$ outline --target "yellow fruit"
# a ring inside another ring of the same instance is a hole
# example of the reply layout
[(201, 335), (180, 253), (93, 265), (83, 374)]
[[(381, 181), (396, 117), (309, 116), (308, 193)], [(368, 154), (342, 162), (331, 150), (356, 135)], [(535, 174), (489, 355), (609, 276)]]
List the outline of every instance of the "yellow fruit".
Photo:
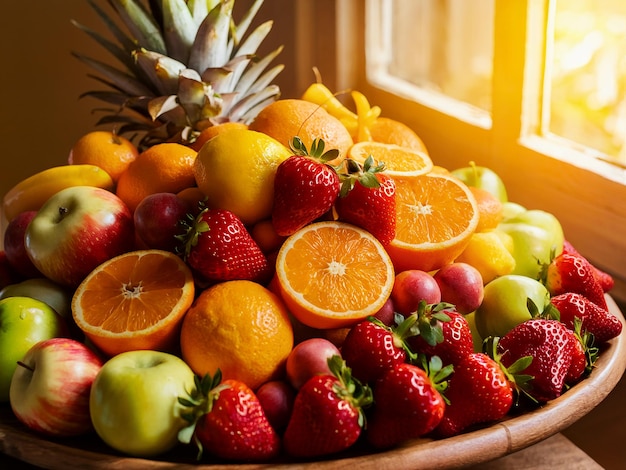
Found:
[(9, 222), (22, 211), (37, 210), (53, 195), (63, 189), (75, 186), (93, 186), (112, 191), (114, 186), (114, 181), (108, 173), (96, 165), (83, 164), (81, 165), (65, 165), (46, 169), (23, 180), (8, 191), (3, 198), (3, 213)]
[(336, 117), (345, 125), (352, 126), (356, 129), (357, 121), (357, 115), (344, 106), (324, 84), (320, 83), (312, 83), (307, 89), (302, 96), (302, 99), (321, 106), (330, 114)]
[(214, 375), (217, 369), (221, 370), (223, 378), (241, 380), (253, 389), (270, 380), (278, 378), (283, 374), (286, 360), (293, 346), (293, 332), (287, 310), (280, 298), (260, 284), (244, 280), (235, 280), (217, 284), (203, 291), (186, 314), (182, 327), (180, 339), (182, 357), (195, 373), (203, 376), (208, 373)]
[(227, 209), (236, 214), (244, 224), (252, 224), (270, 217), (273, 203), (274, 179), (277, 166), (292, 154), (289, 149), (271, 137), (262, 133), (245, 129), (236, 129), (220, 133), (205, 143), (198, 154), (194, 168), (195, 179), (198, 187), (207, 197), (207, 205), (212, 208)]
[(389, 298), (395, 277), (392, 263), (384, 248), (376, 238), (368, 232), (347, 223), (328, 221), (309, 224), (292, 235), (283, 243), (276, 260), (276, 279), (281, 295), (292, 314), (302, 323), (313, 328), (323, 329), (349, 326), (377, 312)]
[(511, 273), (515, 267), (515, 260), (511, 253), (513, 246), (513, 240), (506, 232), (496, 229), (481, 232), (477, 232), (472, 235), (467, 246), (461, 254), (457, 257), (456, 261), (468, 263), (476, 268), (481, 274), (484, 284), (486, 284), (497, 277)]

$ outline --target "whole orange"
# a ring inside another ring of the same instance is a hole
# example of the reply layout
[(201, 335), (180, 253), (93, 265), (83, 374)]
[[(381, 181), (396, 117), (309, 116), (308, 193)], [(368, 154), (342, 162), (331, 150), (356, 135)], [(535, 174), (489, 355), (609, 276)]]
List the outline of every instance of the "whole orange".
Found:
[(114, 182), (118, 181), (122, 173), (126, 170), (130, 163), (137, 158), (139, 152), (135, 145), (129, 140), (110, 131), (93, 131), (87, 133), (77, 140), (71, 149), (68, 158), (68, 164), (90, 164), (95, 165), (106, 171), (110, 175)]
[(343, 157), (354, 142), (349, 132), (339, 119), (328, 113), (322, 106), (300, 99), (282, 99), (274, 102), (264, 108), (249, 125), (249, 129), (264, 133), (274, 138), (287, 147), (295, 136), (299, 136), (308, 149), (314, 139), (323, 139), (326, 149), (338, 149)]
[(180, 340), (182, 357), (195, 373), (203, 376), (208, 373), (214, 375), (217, 369), (221, 370), (224, 379), (235, 379), (245, 382), (250, 388), (255, 389), (266, 382), (283, 376), (286, 360), (293, 346), (293, 332), (286, 307), (280, 298), (260, 284), (244, 280), (235, 280), (220, 283), (208, 288), (201, 293), (187, 313), (183, 322)]
[(117, 186), (116, 193), (129, 207), (133, 211), (140, 202), (148, 195), (160, 192), (178, 193), (184, 189), (195, 186), (194, 165), (197, 156), (197, 152), (187, 146), (176, 143), (162, 143), (150, 147), (141, 153), (137, 157), (120, 176)]

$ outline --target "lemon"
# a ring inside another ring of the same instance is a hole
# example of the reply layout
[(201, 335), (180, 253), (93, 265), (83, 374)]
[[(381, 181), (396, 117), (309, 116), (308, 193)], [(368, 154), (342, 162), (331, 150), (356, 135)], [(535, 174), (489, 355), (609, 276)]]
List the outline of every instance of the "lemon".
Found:
[(198, 188), (206, 195), (208, 207), (230, 210), (238, 216), (244, 224), (253, 224), (271, 216), (273, 202), (274, 178), (278, 165), (292, 154), (288, 148), (270, 136), (259, 132), (246, 129), (232, 129), (215, 136), (202, 146), (195, 161), (194, 172)]
[(468, 263), (477, 269), (481, 274), (484, 284), (486, 284), (497, 277), (511, 273), (515, 267), (515, 260), (510, 251), (512, 246), (512, 239), (506, 232), (496, 229), (479, 232), (475, 232), (471, 237), (468, 245), (456, 261)]

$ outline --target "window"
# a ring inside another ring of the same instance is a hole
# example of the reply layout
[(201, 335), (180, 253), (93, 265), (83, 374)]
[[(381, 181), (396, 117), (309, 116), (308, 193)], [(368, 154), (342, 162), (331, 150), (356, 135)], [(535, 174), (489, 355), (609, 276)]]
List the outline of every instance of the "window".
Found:
[[(435, 163), (451, 169), (466, 165), (471, 160), (495, 169), (505, 181), (510, 199), (525, 206), (549, 211), (558, 217), (569, 240), (594, 263), (616, 276), (615, 298), (626, 299), (626, 288), (626, 170), (610, 150), (595, 143), (598, 135), (612, 131), (613, 148), (622, 150), (624, 101), (624, 53), (603, 53), (604, 60), (586, 61), (597, 65), (574, 88), (582, 90), (578, 96), (564, 87), (572, 70), (565, 52), (588, 42), (596, 48), (599, 41), (592, 36), (586, 39), (580, 27), (577, 40), (564, 32), (574, 12), (594, 12), (598, 24), (611, 25), (610, 33), (619, 38), (624, 7), (621, 0), (478, 0), (470, 2), (458, 0), (299, 0), (300, 31), (308, 30), (310, 37), (300, 36), (300, 47), (313, 44), (304, 56), (315, 63), (301, 63), (295, 78), (303, 90), (310, 81), (310, 66), (319, 66), (326, 84), (334, 90), (356, 89), (366, 94), (371, 104), (380, 106), (383, 114), (409, 124), (424, 140)], [(591, 126), (590, 117), (582, 112), (577, 125), (563, 125), (572, 115), (571, 102), (590, 95), (586, 87), (611, 58), (614, 75), (610, 81), (597, 82), (599, 95), (589, 102), (592, 106), (608, 96), (615, 105), (615, 115)], [(321, 35), (335, 38), (336, 50), (316, 50), (315, 41)], [(594, 139), (582, 138), (581, 124), (593, 128)], [(417, 63), (407, 66), (408, 57), (418, 57)], [(611, 22), (601, 18), (609, 10)]]
[(626, 163), (626, 4), (621, 0), (562, 0), (554, 3), (550, 33), (552, 41), (548, 58), (548, 72), (549, 94), (547, 106), (549, 115), (544, 131), (600, 151), (601, 157), (624, 167)]

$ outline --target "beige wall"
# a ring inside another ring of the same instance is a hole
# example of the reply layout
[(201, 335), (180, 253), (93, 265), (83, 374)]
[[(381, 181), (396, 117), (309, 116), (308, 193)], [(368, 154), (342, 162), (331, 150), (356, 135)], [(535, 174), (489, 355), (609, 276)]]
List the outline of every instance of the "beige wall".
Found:
[[(10, 1), (0, 5), (0, 55), (2, 59), (0, 78), (0, 195), (4, 195), (11, 187), (22, 179), (42, 169), (66, 163), (69, 150), (74, 142), (83, 134), (93, 129), (98, 117), (90, 112), (99, 103), (89, 98), (79, 99), (80, 93), (101, 87), (98, 83), (87, 77), (88, 68), (70, 54), (72, 50), (107, 60), (107, 53), (69, 22), (72, 18), (101, 31), (100, 21), (85, 0), (53, 0), (48, 2)], [(274, 28), (262, 46), (265, 51), (284, 43), (285, 49), (277, 60), (287, 66), (278, 81), (285, 97), (295, 96), (304, 90), (297, 90), (291, 77), (295, 55), (294, 44), (294, 16), (295, 4), (294, 0), (267, 0), (256, 18), (260, 21), (275, 19)], [(247, 6), (251, 0), (237, 0), (237, 12)]]

